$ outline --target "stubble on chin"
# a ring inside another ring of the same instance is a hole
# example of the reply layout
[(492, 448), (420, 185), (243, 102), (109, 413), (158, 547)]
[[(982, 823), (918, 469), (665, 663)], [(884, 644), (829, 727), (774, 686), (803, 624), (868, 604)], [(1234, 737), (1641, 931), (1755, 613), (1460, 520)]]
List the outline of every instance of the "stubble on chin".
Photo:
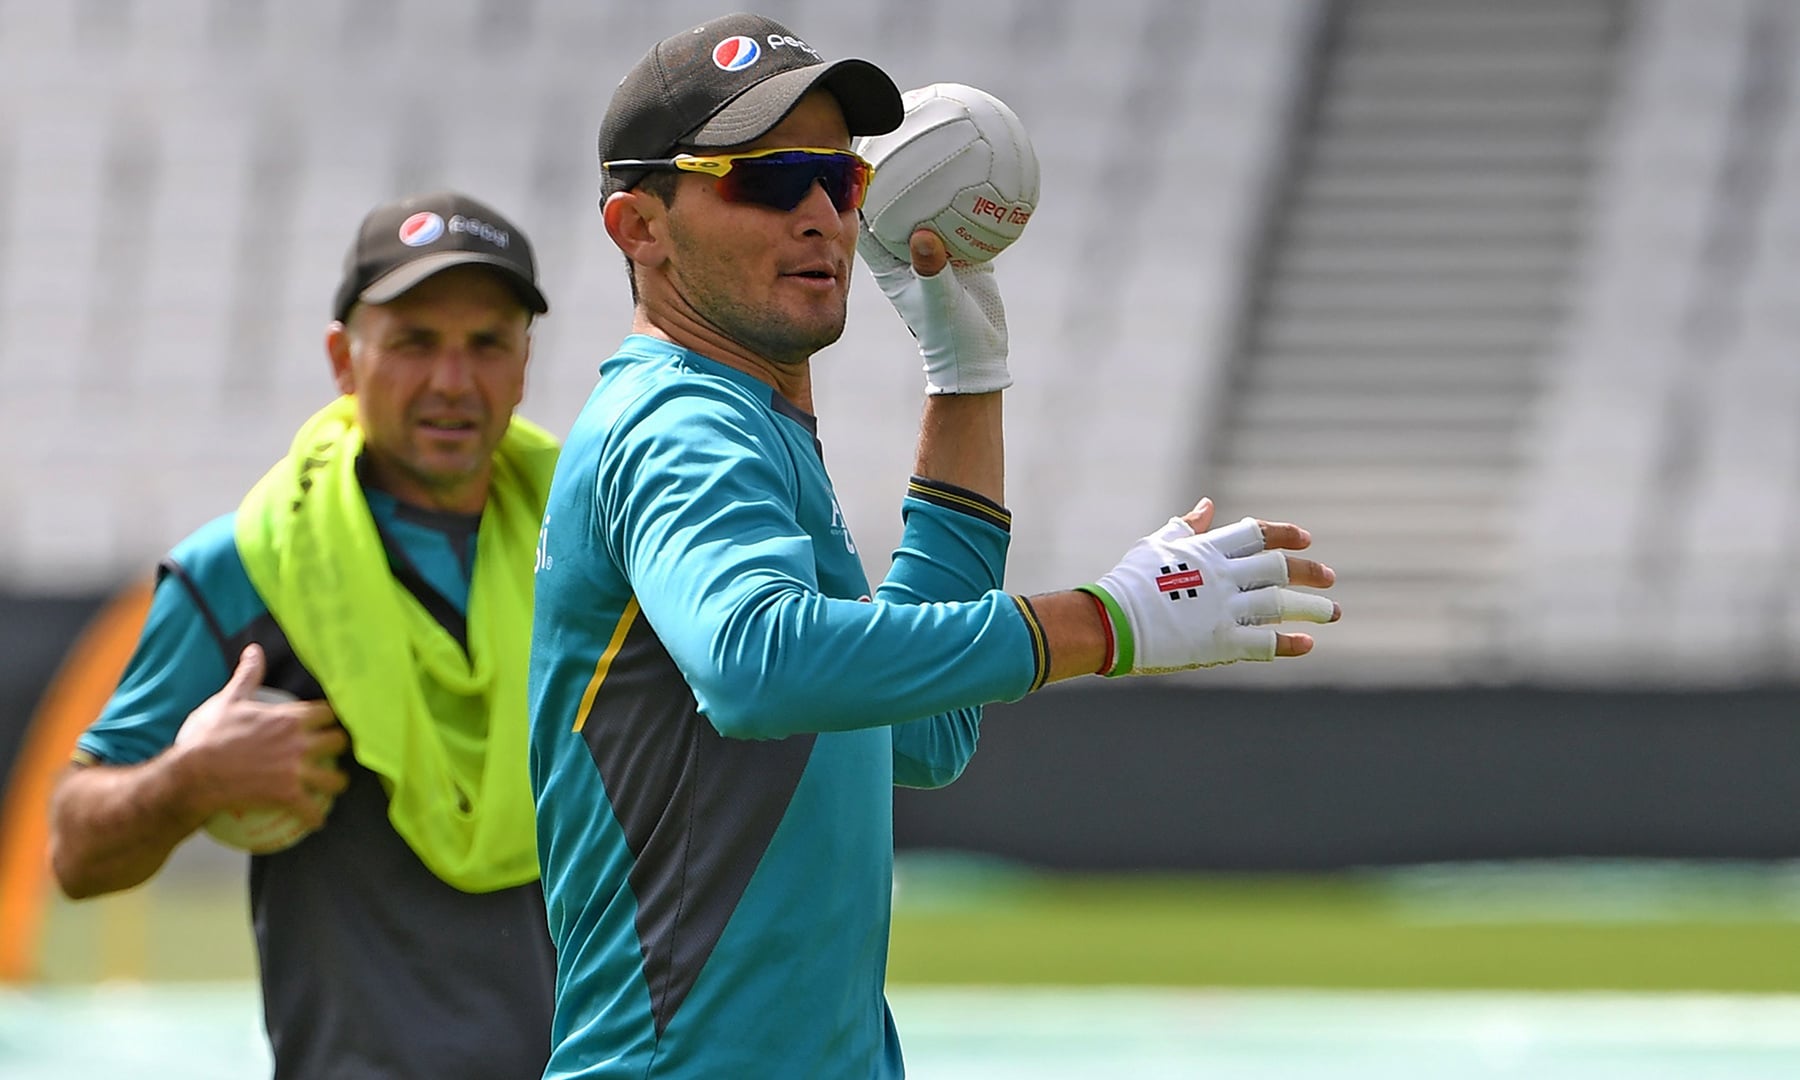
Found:
[(814, 354), (841, 339), (846, 323), (846, 314), (841, 308), (835, 315), (811, 320), (799, 319), (778, 309), (754, 310), (738, 305), (724, 304), (709, 315), (709, 321), (723, 334), (778, 366), (797, 368), (806, 365)]
[[(848, 282), (837, 298), (834, 311), (813, 307), (799, 315), (781, 307), (775, 295), (750, 303), (717, 284), (733, 279), (734, 273), (715, 262), (700, 261), (696, 265), (708, 267), (710, 272), (689, 278), (677, 269), (670, 279), (683, 305), (720, 335), (783, 368), (804, 366), (814, 354), (841, 339), (847, 322)], [(676, 230), (673, 235), (680, 265), (698, 257), (684, 234)]]

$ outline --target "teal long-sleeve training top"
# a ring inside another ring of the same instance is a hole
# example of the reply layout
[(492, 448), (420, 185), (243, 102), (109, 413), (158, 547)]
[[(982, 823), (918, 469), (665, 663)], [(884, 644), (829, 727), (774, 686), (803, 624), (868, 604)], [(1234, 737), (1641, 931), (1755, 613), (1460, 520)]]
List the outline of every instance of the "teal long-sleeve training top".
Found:
[(530, 686), (531, 766), (549, 922), (559, 959), (550, 1077), (900, 1077), (904, 1065), (884, 993), (893, 868), (892, 786), (936, 787), (954, 780), (975, 750), (982, 702), (1017, 699), (1043, 683), (1048, 668), (1042, 632), (1028, 603), (1001, 590), (1011, 515), (973, 492), (915, 477), (903, 502), (904, 533), (887, 578), (872, 594), (828, 478), (814, 420), (756, 379), (659, 339), (634, 334), (607, 362), (558, 459), (538, 556)]

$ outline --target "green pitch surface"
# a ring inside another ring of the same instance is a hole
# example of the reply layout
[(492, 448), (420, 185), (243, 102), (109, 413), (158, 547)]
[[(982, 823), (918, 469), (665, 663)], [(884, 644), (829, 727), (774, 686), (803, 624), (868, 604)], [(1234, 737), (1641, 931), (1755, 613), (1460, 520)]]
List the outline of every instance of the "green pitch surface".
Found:
[[(1452, 1080), (1490, 1076), (1558, 1080), (1786, 1080), (1800, 1076), (1800, 869), (1782, 865), (1544, 864), (1432, 867), (1311, 877), (1068, 876), (1036, 874), (969, 858), (909, 855), (898, 861), (889, 994), (912, 1076), (941, 1080), (1086, 1080), (1090, 1078), (1249, 1080)], [(90, 1077), (192, 1080), (267, 1075), (241, 876), (210, 882), (170, 880), (103, 901), (54, 904), (40, 985), (0, 991), (0, 1075), (12, 1080)]]
[(953, 858), (903, 860), (899, 869), (889, 975), (892, 983), (1460, 989), (1800, 992), (1800, 873), (1789, 867), (1604, 864), (1440, 867), (1316, 877), (1045, 877)]
[[(1043, 875), (967, 857), (906, 855), (898, 861), (889, 979), (894, 985), (1091, 986), (1800, 993), (1800, 868), (1788, 865), (1544, 864), (1432, 867), (1300, 877)], [(54, 902), (43, 943), (42, 984), (65, 985), (104, 980), (228, 980), (252, 978), (255, 970), (242, 879), (235, 872), (202, 882), (172, 878), (99, 902)]]

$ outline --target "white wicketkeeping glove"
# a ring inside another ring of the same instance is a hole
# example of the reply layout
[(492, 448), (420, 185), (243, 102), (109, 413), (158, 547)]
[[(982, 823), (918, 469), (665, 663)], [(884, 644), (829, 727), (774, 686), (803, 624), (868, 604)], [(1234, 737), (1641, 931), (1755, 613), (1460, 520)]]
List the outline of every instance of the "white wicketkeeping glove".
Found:
[(1004, 308), (990, 262), (949, 265), (931, 277), (919, 277), (908, 262), (895, 257), (862, 224), (857, 248), (878, 284), (916, 338), (924, 364), (929, 394), (978, 394), (1002, 390), (1013, 384), (1007, 365), (1008, 342)]
[(1286, 553), (1265, 549), (1261, 529), (1255, 518), (1248, 518), (1198, 534), (1181, 518), (1173, 518), (1160, 530), (1137, 541), (1115, 568), (1094, 584), (1079, 587), (1100, 600), (1110, 624), (1114, 645), (1112, 662), (1102, 675), (1149, 675), (1249, 660), (1273, 660), (1277, 634), (1269, 625), (1291, 620), (1325, 623), (1333, 619), (1334, 603), (1323, 597), (1289, 588)]

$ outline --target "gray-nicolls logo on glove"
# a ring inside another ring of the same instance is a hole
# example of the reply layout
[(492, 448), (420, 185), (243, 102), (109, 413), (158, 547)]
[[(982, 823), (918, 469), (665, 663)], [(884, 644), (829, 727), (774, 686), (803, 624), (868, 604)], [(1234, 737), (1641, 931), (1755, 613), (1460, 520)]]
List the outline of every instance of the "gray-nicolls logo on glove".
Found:
[(1198, 598), (1197, 586), (1204, 585), (1204, 580), (1199, 571), (1190, 569), (1184, 561), (1173, 567), (1166, 565), (1161, 567), (1161, 574), (1157, 580), (1158, 588), (1163, 591), (1171, 602), (1179, 600), (1184, 594), (1190, 598)]
[[(1277, 654), (1278, 636), (1273, 625), (1288, 621), (1331, 623), (1341, 615), (1338, 605), (1326, 597), (1290, 588), (1290, 564), (1287, 552), (1268, 545), (1263, 523), (1251, 517), (1200, 533), (1179, 516), (1135, 544), (1115, 568), (1092, 584), (1079, 587), (1099, 600), (1112, 642), (1111, 654), (1100, 672), (1109, 676), (1158, 674), (1248, 660), (1272, 660)], [(1281, 547), (1303, 547), (1310, 541), (1294, 526), (1281, 525)], [(1314, 584), (1330, 584), (1329, 571), (1303, 559)]]

